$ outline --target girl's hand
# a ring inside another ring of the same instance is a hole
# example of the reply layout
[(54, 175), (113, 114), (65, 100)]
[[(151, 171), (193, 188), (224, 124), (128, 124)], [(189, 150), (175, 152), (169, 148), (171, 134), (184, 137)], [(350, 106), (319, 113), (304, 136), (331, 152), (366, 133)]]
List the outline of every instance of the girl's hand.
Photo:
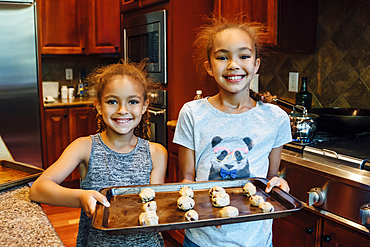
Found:
[(269, 193), (274, 186), (276, 186), (280, 188), (288, 193), (289, 193), (290, 189), (288, 184), (287, 181), (279, 177), (272, 177), (267, 184), (265, 191), (267, 193)]
[(89, 218), (92, 218), (95, 212), (96, 204), (97, 201), (104, 205), (105, 207), (109, 207), (111, 205), (110, 204), (106, 198), (105, 196), (98, 192), (93, 190), (86, 190), (81, 193), (80, 200), (81, 206)]

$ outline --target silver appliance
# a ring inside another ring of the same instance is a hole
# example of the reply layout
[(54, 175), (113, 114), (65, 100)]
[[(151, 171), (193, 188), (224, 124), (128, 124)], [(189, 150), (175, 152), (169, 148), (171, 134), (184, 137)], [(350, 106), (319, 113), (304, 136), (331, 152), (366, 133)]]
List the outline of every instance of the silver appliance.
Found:
[[(290, 193), (298, 199), (304, 202), (307, 208), (344, 227), (362, 233), (365, 238), (370, 236), (370, 132), (365, 132), (354, 135), (338, 136), (323, 132), (318, 132), (312, 143), (301, 145), (294, 142), (284, 145), (280, 170), (280, 176), (287, 180), (291, 189)], [(321, 242), (326, 243), (335, 242), (336, 237), (334, 233), (326, 233), (324, 231)], [(307, 234), (311, 234), (317, 230), (312, 228)]]
[(166, 10), (161, 10), (136, 16), (122, 21), (123, 37), (123, 46), (124, 48), (123, 53), (125, 61), (139, 62), (146, 58), (148, 59), (147, 64), (147, 70), (152, 79), (157, 82), (167, 84), (167, 68), (166, 35)]
[(150, 115), (151, 140), (150, 141), (159, 143), (163, 145), (163, 146), (167, 148), (167, 113), (166, 109), (167, 103), (167, 90), (151, 90), (148, 97), (150, 102), (149, 104), (148, 111)]
[(42, 153), (40, 123), (39, 86), (37, 40), (36, 5), (35, 1), (27, 0), (20, 0), (14, 1), (4, 0), (0, 2), (0, 112), (0, 134), (13, 157), (17, 161), (37, 166), (42, 168)]

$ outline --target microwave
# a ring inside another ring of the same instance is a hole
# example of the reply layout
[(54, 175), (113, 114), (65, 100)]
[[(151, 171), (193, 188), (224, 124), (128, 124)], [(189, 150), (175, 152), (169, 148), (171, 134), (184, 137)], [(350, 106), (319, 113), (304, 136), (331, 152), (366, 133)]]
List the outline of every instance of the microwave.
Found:
[(125, 62), (133, 62), (137, 63), (146, 58), (148, 59), (147, 64), (147, 72), (153, 81), (165, 84), (167, 83), (167, 68), (166, 35), (166, 10), (161, 10), (136, 16), (122, 21), (123, 37), (123, 54)]

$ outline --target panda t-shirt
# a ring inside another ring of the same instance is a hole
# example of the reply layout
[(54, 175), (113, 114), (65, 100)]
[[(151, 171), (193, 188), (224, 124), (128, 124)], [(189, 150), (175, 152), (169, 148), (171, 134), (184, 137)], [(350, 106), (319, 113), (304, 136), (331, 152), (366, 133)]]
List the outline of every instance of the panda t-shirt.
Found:
[[(229, 179), (236, 179), (258, 177), (267, 177), (269, 165), (268, 155), (272, 149), (283, 145), (291, 141), (290, 121), (288, 115), (276, 105), (258, 102), (255, 107), (243, 113), (237, 114), (229, 114), (218, 110), (209, 103), (208, 98), (187, 102), (180, 111), (173, 142), (195, 151), (196, 164), (195, 171), (195, 180), (200, 181)], [(186, 230), (186, 236), (193, 242), (201, 246), (270, 246), (272, 238), (272, 220), (263, 220), (243, 223), (223, 225), (221, 229), (213, 227), (205, 227)]]

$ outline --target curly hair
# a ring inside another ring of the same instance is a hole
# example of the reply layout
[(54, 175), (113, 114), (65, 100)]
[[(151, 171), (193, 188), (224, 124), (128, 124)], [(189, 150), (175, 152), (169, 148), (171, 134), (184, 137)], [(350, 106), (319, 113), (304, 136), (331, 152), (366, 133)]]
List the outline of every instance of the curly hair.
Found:
[[(245, 31), (250, 37), (253, 43), (255, 51), (255, 55), (256, 59), (260, 57), (263, 53), (263, 48), (262, 44), (266, 44), (268, 40), (268, 27), (258, 22), (247, 22), (243, 21), (244, 15), (240, 15), (232, 21), (229, 21), (222, 17), (216, 18), (213, 14), (212, 18), (207, 16), (203, 18), (209, 23), (200, 27), (197, 34), (197, 37), (194, 43), (195, 48), (193, 56), (196, 64), (196, 69), (198, 73), (202, 75), (206, 75), (206, 71), (203, 69), (205, 60), (210, 62), (210, 57), (213, 45), (213, 42), (216, 35), (221, 32), (228, 29), (239, 29)], [(260, 100), (265, 101), (267, 97), (263, 97), (266, 93), (257, 93), (250, 89), (250, 94), (251, 98), (257, 101)]]
[[(96, 98), (101, 104), (101, 99), (102, 93), (107, 84), (112, 81), (115, 77), (120, 76), (129, 76), (137, 83), (141, 86), (144, 96), (144, 100), (148, 100), (148, 90), (160, 87), (150, 79), (146, 70), (146, 59), (138, 63), (131, 63), (133, 62), (125, 63), (122, 58), (120, 62), (113, 64), (98, 67), (89, 75), (87, 79), (92, 88), (94, 88), (96, 92)], [(142, 116), (141, 120), (137, 127), (135, 127), (134, 132), (135, 135), (141, 138), (149, 140), (151, 135), (149, 120), (150, 122), (150, 115), (147, 110)], [(98, 112), (97, 115), (98, 132), (100, 133), (106, 130), (106, 124), (103, 120), (102, 116)]]

